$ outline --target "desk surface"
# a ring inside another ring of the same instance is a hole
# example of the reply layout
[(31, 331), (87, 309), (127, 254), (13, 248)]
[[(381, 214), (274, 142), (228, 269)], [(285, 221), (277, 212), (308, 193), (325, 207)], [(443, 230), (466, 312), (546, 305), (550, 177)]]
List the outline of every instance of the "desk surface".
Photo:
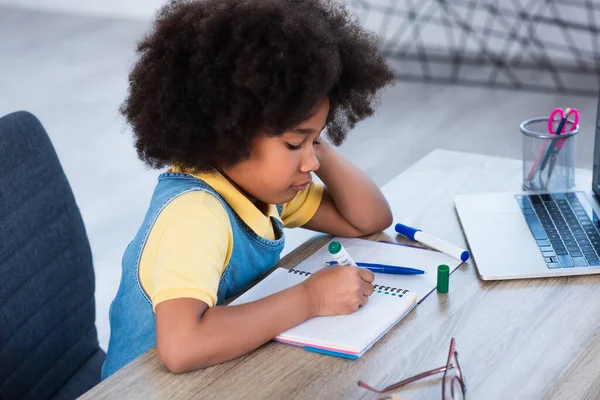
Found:
[[(82, 398), (172, 399), (215, 398), (238, 399), (295, 398), (300, 399), (377, 398), (357, 385), (359, 378), (379, 387), (417, 373), (445, 365), (450, 338), (455, 337), (461, 365), (467, 381), (469, 399), (600, 398), (600, 338), (596, 336), (600, 329), (600, 275), (528, 280), (485, 282), (479, 279), (471, 260), (452, 275), (448, 295), (433, 293), (360, 359), (350, 360), (310, 353), (296, 347), (277, 343), (269, 343), (242, 358), (206, 369), (182, 375), (173, 375), (167, 372), (152, 349), (86, 394)], [(457, 194), (484, 192), (519, 191), (521, 183), (521, 161), (456, 152), (436, 150), (386, 185), (383, 190), (392, 207), (395, 221), (417, 226), (458, 245), (466, 245), (453, 206), (453, 196)], [(404, 399), (441, 398), (441, 375), (408, 386), (400, 392)], [(300, 247), (281, 260), (280, 266), (291, 268), (325, 243), (328, 237), (318, 236)], [(590, 188), (591, 171), (577, 170), (577, 187)], [(400, 240), (391, 229), (370, 239)]]

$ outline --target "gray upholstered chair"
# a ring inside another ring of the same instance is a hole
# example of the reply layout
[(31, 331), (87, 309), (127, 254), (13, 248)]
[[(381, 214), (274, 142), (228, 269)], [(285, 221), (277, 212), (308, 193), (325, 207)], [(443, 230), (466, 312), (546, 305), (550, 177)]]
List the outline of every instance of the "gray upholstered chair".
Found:
[(70, 187), (47, 133), (36, 117), (26, 112), (16, 112), (0, 118), (0, 399), (75, 399), (100, 381), (100, 370), (105, 354), (99, 347), (95, 325), (94, 274), (90, 247), (81, 216)]

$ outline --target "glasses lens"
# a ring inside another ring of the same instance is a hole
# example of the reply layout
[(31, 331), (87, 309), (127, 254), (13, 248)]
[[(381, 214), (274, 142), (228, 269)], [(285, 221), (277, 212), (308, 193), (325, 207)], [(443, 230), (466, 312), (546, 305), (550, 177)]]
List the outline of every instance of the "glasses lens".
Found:
[(462, 387), (460, 379), (456, 374), (456, 368), (451, 368), (446, 375), (446, 377), (443, 383), (444, 385), (444, 400), (462, 400), (465, 398)]
[(463, 378), (458, 361), (456, 353), (451, 355), (450, 364), (450, 369), (446, 372), (443, 383), (444, 387), (444, 400), (465, 400), (465, 391)]
[(456, 378), (452, 380), (452, 392), (451, 392), (453, 396), (452, 399), (455, 400), (464, 400), (465, 397), (463, 391), (462, 386), (459, 379), (457, 378)]

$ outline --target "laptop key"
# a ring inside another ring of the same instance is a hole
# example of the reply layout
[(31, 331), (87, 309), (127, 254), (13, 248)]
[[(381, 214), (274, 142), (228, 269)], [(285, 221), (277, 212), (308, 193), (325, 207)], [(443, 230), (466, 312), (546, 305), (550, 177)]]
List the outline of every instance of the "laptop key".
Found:
[(556, 263), (547, 263), (548, 268), (552, 269), (561, 268), (560, 264)]
[(567, 255), (559, 255), (557, 256), (559, 263), (560, 261), (561, 266), (565, 268), (574, 267), (574, 265), (573, 261), (571, 257)]
[(535, 239), (538, 240), (543, 240), (548, 238), (541, 225), (537, 218), (538, 217), (526, 215), (525, 217), (526, 221), (530, 228)]
[(542, 255), (545, 257), (555, 257), (556, 255), (554, 251), (549, 251), (547, 252), (542, 252)]
[(540, 246), (540, 250), (543, 252), (549, 252), (553, 251), (553, 250), (552, 246)]
[(583, 254), (580, 252), (570, 252), (571, 257), (583, 257)]
[(531, 202), (532, 203), (535, 205), (537, 204), (541, 204), (542, 202), (542, 201), (538, 195), (529, 195), (527, 196)]
[(589, 265), (592, 266), (600, 266), (600, 260), (591, 260), (590, 262), (589, 260)]
[(538, 247), (539, 246), (550, 246), (550, 244), (549, 240), (537, 240)]
[(567, 250), (565, 249), (555, 249), (556, 256), (557, 255), (567, 255), (569, 254)]
[(583, 267), (588, 266), (588, 264), (584, 257), (573, 257), (573, 261), (575, 266), (578, 267)]

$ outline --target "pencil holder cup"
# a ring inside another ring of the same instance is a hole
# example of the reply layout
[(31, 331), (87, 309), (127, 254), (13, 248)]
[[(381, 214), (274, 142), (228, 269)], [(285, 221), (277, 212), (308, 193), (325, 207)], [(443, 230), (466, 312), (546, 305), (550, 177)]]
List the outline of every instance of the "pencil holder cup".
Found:
[[(523, 140), (523, 191), (567, 191), (573, 188), (575, 183), (576, 151), (577, 134), (579, 130), (579, 124), (570, 131), (557, 135), (548, 132), (548, 118), (542, 117), (529, 119), (521, 123), (520, 128)], [(570, 125), (573, 121), (568, 119)]]

